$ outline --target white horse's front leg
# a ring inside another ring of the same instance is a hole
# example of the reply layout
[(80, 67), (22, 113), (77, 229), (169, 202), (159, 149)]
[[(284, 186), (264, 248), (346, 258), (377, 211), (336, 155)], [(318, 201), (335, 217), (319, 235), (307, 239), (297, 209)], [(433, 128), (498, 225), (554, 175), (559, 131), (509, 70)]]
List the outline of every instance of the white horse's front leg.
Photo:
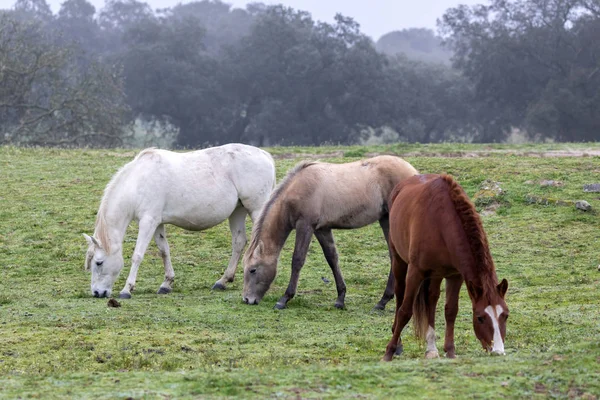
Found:
[(232, 237), (232, 255), (230, 259), (229, 264), (223, 276), (211, 288), (224, 290), (226, 288), (226, 284), (233, 281), (239, 260), (247, 240), (245, 221), (246, 216), (248, 213), (246, 209), (242, 207), (239, 207), (229, 216), (229, 224)]
[(166, 235), (165, 226), (162, 224), (157, 227), (157, 228), (154, 234), (154, 239), (160, 252), (164, 267), (165, 273), (165, 280), (161, 285), (157, 293), (160, 294), (169, 294), (172, 290), (172, 286), (175, 277), (174, 270), (171, 263), (170, 256), (170, 251)]
[(145, 252), (152, 237), (157, 227), (157, 225), (154, 219), (142, 219), (139, 223), (139, 229), (135, 249), (132, 258), (132, 264), (129, 275), (124, 287), (120, 293), (119, 298), (131, 298), (131, 293), (134, 289), (136, 281), (138, 269), (143, 259)]

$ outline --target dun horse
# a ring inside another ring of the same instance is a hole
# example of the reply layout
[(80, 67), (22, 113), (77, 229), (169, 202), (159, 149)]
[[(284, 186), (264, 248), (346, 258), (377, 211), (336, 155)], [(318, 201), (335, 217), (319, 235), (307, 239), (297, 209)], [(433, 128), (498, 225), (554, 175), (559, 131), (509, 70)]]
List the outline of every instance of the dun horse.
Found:
[(146, 149), (116, 173), (106, 188), (97, 215), (95, 230), (93, 237), (85, 235), (89, 245), (84, 267), (92, 272), (91, 291), (95, 297), (109, 297), (114, 283), (123, 267), (122, 244), (126, 229), (132, 220), (139, 221), (139, 230), (130, 272), (120, 297), (129, 299), (135, 286), (138, 269), (148, 245), (153, 236), (159, 249), (165, 269), (165, 279), (158, 291), (159, 295), (171, 292), (174, 275), (164, 224), (172, 224), (188, 230), (205, 230), (218, 224), (228, 218), (232, 237), (232, 255), (224, 275), (215, 284), (214, 288), (224, 289), (226, 283), (233, 280), (237, 264), (247, 240), (245, 229), (245, 218), (248, 213), (255, 222), (262, 207), (268, 199), (275, 183), (275, 169), (273, 160), (269, 153), (254, 147), (240, 144), (231, 144), (223, 146), (185, 153), (179, 153), (155, 149)]
[[(291, 231), (296, 229), (296, 237), (291, 276), (288, 288), (275, 307), (284, 308), (289, 300), (295, 295), (300, 271), (304, 264), (312, 234), (316, 236), (335, 279), (338, 297), (334, 306), (343, 309), (346, 287), (340, 270), (332, 229), (348, 229), (359, 228), (379, 220), (387, 242), (389, 228), (388, 221), (387, 200), (392, 190), (397, 183), (418, 173), (410, 164), (398, 157), (390, 156), (380, 156), (369, 159), (345, 164), (333, 164), (317, 162), (302, 162), (291, 171), (273, 193), (253, 229), (251, 242), (243, 258), (244, 272), (243, 300), (248, 304), (258, 304), (275, 278), (279, 254)], [(382, 298), (376, 307), (382, 309), (393, 296), (393, 278), (390, 271), (387, 287)]]
[(440, 292), (441, 281), (446, 278), (446, 301), (445, 310), (446, 328), (444, 350), (449, 358), (455, 358), (454, 328), (461, 285), (465, 281), (472, 304), (474, 332), (485, 350), (498, 354), (504, 354), (505, 329), (509, 311), (504, 299), (509, 284), (504, 278), (499, 284), (489, 248), (487, 238), (476, 210), (460, 186), (449, 175), (419, 175), (403, 181), (395, 188), (390, 197), (390, 250), (392, 257), (392, 269), (396, 280), (395, 291), (397, 305), (392, 338), (387, 346), (383, 361), (390, 361), (394, 354), (402, 353), (401, 332), (414, 313), (415, 335), (426, 339), (427, 347), (426, 358), (439, 357), (435, 342), (435, 311)]

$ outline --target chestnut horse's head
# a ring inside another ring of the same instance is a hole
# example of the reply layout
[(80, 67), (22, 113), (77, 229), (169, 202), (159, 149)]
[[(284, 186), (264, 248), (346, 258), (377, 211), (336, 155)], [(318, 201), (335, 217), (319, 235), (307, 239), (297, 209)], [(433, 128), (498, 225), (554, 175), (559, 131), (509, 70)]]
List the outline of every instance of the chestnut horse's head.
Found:
[(244, 274), (244, 278), (243, 299), (246, 304), (258, 304), (265, 294), (276, 277), (278, 256), (276, 255), (270, 255), (265, 251), (263, 242), (259, 241), (255, 249), (249, 248), (243, 260)]
[(480, 341), (484, 349), (494, 354), (504, 355), (504, 343), (506, 331), (506, 323), (509, 315), (509, 311), (505, 301), (505, 296), (508, 286), (507, 280), (503, 279), (501, 283), (494, 288), (493, 293), (485, 293), (481, 287), (477, 287), (471, 283), (467, 281), (467, 287), (473, 306), (473, 323), (476, 336)]

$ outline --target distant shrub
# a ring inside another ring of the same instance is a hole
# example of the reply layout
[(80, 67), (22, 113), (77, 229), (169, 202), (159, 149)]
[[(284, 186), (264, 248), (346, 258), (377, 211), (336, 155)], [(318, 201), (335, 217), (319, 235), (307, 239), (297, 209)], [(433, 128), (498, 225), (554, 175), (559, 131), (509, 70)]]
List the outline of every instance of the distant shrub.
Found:
[(124, 142), (125, 147), (138, 148), (155, 147), (169, 149), (174, 147), (179, 133), (179, 128), (167, 121), (162, 121), (154, 118), (149, 120), (138, 116), (129, 128), (131, 132)]

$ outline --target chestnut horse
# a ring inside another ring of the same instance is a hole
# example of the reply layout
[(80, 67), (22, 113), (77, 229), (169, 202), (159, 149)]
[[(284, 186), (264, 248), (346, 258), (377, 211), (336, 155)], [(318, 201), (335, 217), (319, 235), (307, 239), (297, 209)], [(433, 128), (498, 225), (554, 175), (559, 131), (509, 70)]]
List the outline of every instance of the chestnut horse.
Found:
[(387, 346), (383, 361), (391, 361), (393, 355), (402, 353), (401, 332), (414, 313), (415, 336), (426, 339), (427, 347), (426, 358), (439, 357), (435, 342), (435, 309), (440, 293), (441, 280), (446, 279), (446, 303), (445, 307), (446, 329), (444, 349), (448, 358), (455, 358), (454, 325), (457, 314), (460, 289), (464, 280), (472, 303), (474, 330), (484, 349), (495, 354), (504, 354), (505, 329), (509, 311), (504, 299), (509, 284), (504, 278), (499, 284), (485, 233), (479, 215), (461, 187), (451, 176), (430, 174), (415, 176), (398, 184), (390, 196), (390, 235), (389, 242), (392, 259), (392, 268), (395, 279), (396, 310), (392, 338)]
[[(342, 164), (334, 164), (318, 162), (302, 162), (289, 172), (286, 177), (274, 191), (253, 228), (251, 242), (243, 258), (244, 274), (243, 300), (248, 304), (258, 304), (275, 278), (279, 254), (291, 230), (296, 229), (296, 239), (292, 262), (292, 270), (288, 288), (275, 307), (284, 308), (289, 300), (295, 295), (300, 271), (304, 263), (312, 236), (316, 236), (335, 279), (338, 297), (334, 306), (343, 309), (346, 287), (340, 270), (332, 229), (349, 229), (360, 228), (378, 220), (387, 242), (389, 227), (388, 221), (387, 198), (397, 183), (418, 173), (409, 163), (396, 156), (379, 156), (364, 160)], [(390, 269), (386, 290), (376, 308), (382, 309), (393, 296), (393, 277)]]

